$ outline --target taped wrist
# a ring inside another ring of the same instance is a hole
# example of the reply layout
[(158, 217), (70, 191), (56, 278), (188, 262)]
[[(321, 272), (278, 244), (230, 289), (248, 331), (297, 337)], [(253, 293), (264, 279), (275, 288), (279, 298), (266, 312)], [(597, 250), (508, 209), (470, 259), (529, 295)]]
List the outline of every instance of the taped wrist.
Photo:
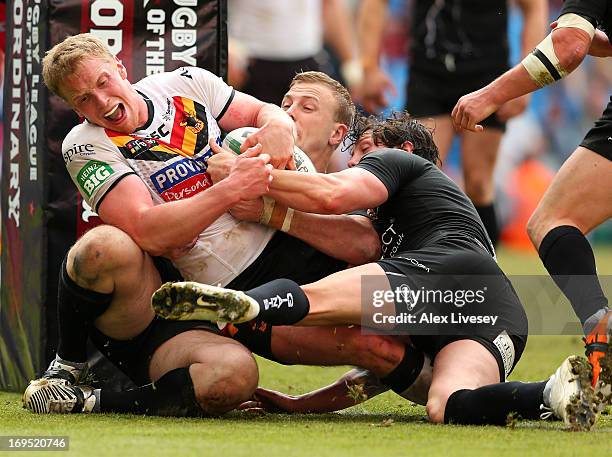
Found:
[[(521, 63), (527, 71), (532, 79), (539, 87), (543, 87), (561, 79), (570, 73), (562, 66), (555, 52), (551, 31), (544, 39), (534, 50), (534, 51), (524, 58)], [(595, 28), (588, 20), (574, 13), (563, 14), (558, 20), (556, 29), (565, 28), (578, 28), (583, 30), (589, 34), (591, 41), (595, 33)]]
[(275, 200), (268, 197), (264, 196), (264, 207), (259, 220), (260, 223), (284, 232), (289, 232), (294, 213), (294, 210), (285, 206), (276, 204)]

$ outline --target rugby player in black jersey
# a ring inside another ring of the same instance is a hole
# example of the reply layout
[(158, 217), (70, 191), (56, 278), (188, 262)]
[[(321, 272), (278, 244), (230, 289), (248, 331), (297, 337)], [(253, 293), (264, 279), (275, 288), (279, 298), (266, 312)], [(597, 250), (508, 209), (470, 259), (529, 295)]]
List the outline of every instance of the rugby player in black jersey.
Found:
[[(302, 326), (356, 324), (410, 336), (413, 346), (433, 359), (433, 377), (427, 400), (427, 411), (431, 421), (470, 424), (504, 424), (509, 413), (514, 411), (526, 419), (540, 418), (542, 404), (574, 427), (586, 429), (594, 424), (596, 406), (590, 385), (582, 383), (574, 370), (587, 365), (575, 357), (568, 358), (550, 380), (537, 383), (503, 383), (523, 353), (527, 332), (527, 320), (521, 304), (510, 283), (496, 263), (490, 242), (473, 206), (460, 189), (432, 163), (416, 155), (395, 149), (377, 149), (373, 146), (357, 165), (348, 170), (330, 174), (289, 175), (282, 171), (273, 171), (270, 195), (278, 201), (304, 211), (333, 214), (364, 208), (375, 208), (377, 230), (381, 238), (383, 258), (376, 262), (341, 271), (319, 281), (301, 287), (289, 280), (278, 280), (242, 293), (190, 282), (166, 284), (153, 297), (153, 306), (161, 317), (180, 320), (203, 319), (245, 321), (256, 317), (274, 325), (298, 324)], [(451, 292), (452, 300), (408, 301), (405, 290)], [(420, 373), (425, 358), (421, 355), (410, 360), (412, 380)], [(481, 292), (484, 299), (466, 305), (463, 299), (469, 292), (474, 296)], [(398, 143), (411, 152), (415, 147), (409, 140)], [(424, 146), (434, 145), (429, 132), (422, 128), (429, 140)], [(405, 317), (407, 309), (415, 320)]]
[[(602, 395), (612, 402), (612, 314), (598, 278), (593, 251), (585, 235), (612, 217), (612, 193), (610, 183), (612, 172), (612, 96), (602, 115), (560, 169), (528, 222), (527, 231), (546, 269), (569, 300), (584, 329), (586, 353), (592, 366), (592, 381)], [(523, 61), (486, 86), (461, 98), (453, 110), (453, 122), (457, 129), (476, 132), (484, 131), (480, 121), (498, 110), (501, 105), (561, 79), (578, 67), (587, 54), (600, 58), (612, 57), (612, 0), (565, 0), (559, 18), (550, 26), (554, 29)]]

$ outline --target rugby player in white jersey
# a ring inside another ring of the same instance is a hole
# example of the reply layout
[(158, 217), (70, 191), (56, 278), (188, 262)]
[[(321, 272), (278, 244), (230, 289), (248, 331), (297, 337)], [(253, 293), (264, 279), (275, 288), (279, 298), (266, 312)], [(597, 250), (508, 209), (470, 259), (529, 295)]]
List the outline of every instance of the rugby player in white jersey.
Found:
[[(87, 121), (70, 131), (62, 147), (68, 171), (85, 200), (96, 210), (107, 225), (95, 228), (82, 237), (68, 253), (61, 271), (58, 306), (60, 339), (56, 358), (42, 378), (33, 382), (24, 395), (25, 406), (36, 412), (103, 411), (185, 415), (223, 413), (251, 396), (257, 382), (257, 367), (250, 353), (236, 342), (215, 333), (216, 328), (205, 322), (169, 324), (155, 319), (149, 305), (151, 294), (163, 281), (184, 278), (247, 288), (279, 276), (277, 272), (265, 272), (280, 252), (290, 256), (296, 277), (311, 282), (302, 265), (312, 267), (312, 274), (323, 275), (356, 260), (352, 257), (340, 262), (311, 249), (289, 244), (293, 238), (277, 239), (274, 230), (253, 223), (237, 221), (226, 211), (242, 200), (259, 196), (266, 188), (244, 185), (244, 181), (255, 181), (253, 174), (269, 174), (268, 161), (280, 168), (291, 162), (294, 122), (280, 109), (233, 90), (217, 77), (199, 68), (183, 68), (174, 72), (152, 76), (132, 86), (123, 67), (94, 36), (84, 34), (66, 39), (47, 54), (44, 63), (45, 83)], [(104, 393), (100, 402), (100, 391), (72, 389), (86, 368), (85, 341), (87, 337), (141, 388), (128, 392)], [(247, 124), (262, 128), (244, 144), (247, 154), (235, 163), (229, 179), (212, 187), (206, 171), (210, 139), (219, 142), (220, 127), (228, 131)], [(371, 230), (349, 216), (333, 219), (333, 227), (367, 240)], [(339, 142), (347, 127), (336, 136), (331, 142)], [(268, 150), (273, 156), (252, 157)]]

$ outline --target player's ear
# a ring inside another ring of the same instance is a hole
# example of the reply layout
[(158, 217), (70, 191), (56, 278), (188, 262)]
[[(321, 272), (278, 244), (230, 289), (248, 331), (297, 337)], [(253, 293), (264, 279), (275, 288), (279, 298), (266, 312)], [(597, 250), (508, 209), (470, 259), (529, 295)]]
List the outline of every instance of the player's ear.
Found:
[(336, 147), (342, 143), (348, 132), (348, 128), (345, 124), (341, 123), (337, 123), (329, 138), (329, 144)]
[(119, 59), (115, 56), (116, 63), (118, 70), (119, 74), (123, 80), (127, 79), (127, 71), (125, 67)]
[(405, 150), (407, 152), (413, 153), (412, 152), (414, 149), (414, 145), (413, 143), (409, 141), (406, 141), (401, 144), (401, 149)]

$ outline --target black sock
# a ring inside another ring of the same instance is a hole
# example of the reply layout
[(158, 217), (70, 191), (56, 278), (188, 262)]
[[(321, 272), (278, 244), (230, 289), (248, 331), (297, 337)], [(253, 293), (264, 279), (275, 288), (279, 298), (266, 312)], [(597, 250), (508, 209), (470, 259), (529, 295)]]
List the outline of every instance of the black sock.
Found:
[(569, 300), (576, 314), (584, 326), (586, 320), (601, 309), (607, 307), (608, 301), (603, 292), (597, 276), (594, 254), (589, 243), (582, 233), (574, 226), (560, 226), (549, 231), (543, 239), (538, 252), (545, 267), (557, 285)]
[(447, 400), (444, 418), (445, 423), (480, 425), (506, 425), (509, 415), (514, 413), (521, 419), (540, 419), (540, 406), (543, 402), (543, 392), (547, 381), (530, 383), (512, 382), (494, 384), (471, 390), (465, 389), (454, 392)]
[(154, 383), (126, 391), (117, 392), (102, 390), (100, 394), (100, 412), (108, 412), (142, 414), (152, 415), (185, 417), (202, 416), (203, 412), (196, 400), (193, 383), (188, 368), (178, 368), (167, 373)]
[(89, 327), (98, 316), (104, 313), (112, 301), (112, 294), (100, 293), (83, 288), (76, 284), (68, 275), (66, 268), (66, 260), (65, 258), (61, 268), (58, 289), (58, 330), (59, 338), (57, 350), (57, 354), (66, 361), (81, 363), (87, 361), (86, 345)]
[(411, 346), (406, 345), (405, 348), (405, 353), (403, 358), (396, 368), (384, 377), (380, 379), (381, 383), (395, 392), (401, 394), (412, 385), (419, 375), (423, 367), (424, 361), (424, 356), (422, 352)]
[(266, 322), (271, 325), (291, 325), (296, 323), (303, 319), (309, 312), (310, 306), (307, 296), (296, 282), (286, 279), (278, 279), (244, 292), (259, 303), (260, 309), (258, 319)]
[(493, 246), (497, 246), (499, 238), (499, 229), (494, 205), (492, 202), (491, 204), (482, 206), (474, 205), (479, 215), (488, 234)]

